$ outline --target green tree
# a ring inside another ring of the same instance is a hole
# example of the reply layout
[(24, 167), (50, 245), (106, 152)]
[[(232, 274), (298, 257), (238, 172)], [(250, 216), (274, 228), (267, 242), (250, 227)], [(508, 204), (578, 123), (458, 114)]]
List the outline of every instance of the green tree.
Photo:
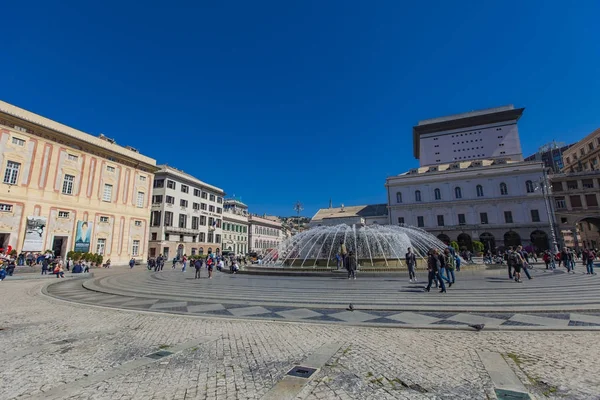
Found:
[(456, 252), (457, 251), (459, 250), (459, 246), (457, 242), (455, 241), (451, 241), (450, 246), (454, 248)]
[(484, 248), (484, 244), (482, 242), (478, 241), (473, 241), (473, 247), (475, 251), (475, 252), (479, 253), (483, 252)]

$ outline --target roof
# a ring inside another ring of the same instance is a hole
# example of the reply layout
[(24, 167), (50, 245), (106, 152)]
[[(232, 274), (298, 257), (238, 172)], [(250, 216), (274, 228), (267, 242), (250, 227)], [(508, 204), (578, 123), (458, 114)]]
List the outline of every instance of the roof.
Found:
[(175, 168), (164, 164), (157, 166), (161, 169), (154, 174), (157, 175), (169, 175), (174, 176), (181, 179), (184, 179), (197, 185), (205, 188), (210, 189), (222, 195), (226, 194), (222, 189), (212, 185), (206, 183), (193, 176)]
[(0, 100), (0, 112), (30, 123), (43, 127), (70, 137), (104, 149), (117, 154), (137, 161), (142, 162), (154, 167), (156, 166), (156, 160), (120, 145), (106, 141), (100, 138), (60, 123), (8, 103)]
[(387, 204), (376, 204), (372, 205), (346, 206), (342, 207), (326, 208), (318, 210), (312, 219), (312, 221), (325, 219), (336, 218), (361, 217), (368, 217), (387, 216), (388, 213)]
[(495, 123), (518, 120), (522, 115), (524, 108), (515, 109), (513, 105), (499, 107), (475, 111), (419, 121), (417, 125), (413, 127), (413, 149), (415, 158), (419, 160), (420, 154), (420, 135), (451, 130), (466, 128)]

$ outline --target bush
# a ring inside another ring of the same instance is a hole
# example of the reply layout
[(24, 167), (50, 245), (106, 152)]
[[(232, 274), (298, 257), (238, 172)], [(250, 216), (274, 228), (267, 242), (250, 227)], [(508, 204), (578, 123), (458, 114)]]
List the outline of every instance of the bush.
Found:
[(14, 248), (12, 251), (11, 249), (10, 255), (14, 257), (18, 256), (17, 255), (17, 252)]
[(482, 242), (478, 241), (473, 241), (473, 247), (475, 251), (475, 252), (479, 253), (483, 252), (484, 248), (484, 244)]
[(457, 242), (455, 241), (451, 241), (450, 246), (456, 250), (454, 251), (458, 251), (459, 250), (459, 246)]

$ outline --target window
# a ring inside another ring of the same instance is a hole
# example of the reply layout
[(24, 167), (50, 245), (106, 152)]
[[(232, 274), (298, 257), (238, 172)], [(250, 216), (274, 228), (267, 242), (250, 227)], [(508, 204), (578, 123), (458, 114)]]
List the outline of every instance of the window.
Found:
[(205, 226), (206, 224), (206, 216), (201, 216), (200, 219), (200, 224), (201, 226)]
[(582, 201), (580, 196), (578, 195), (574, 196), (569, 196), (569, 198), (571, 205), (572, 208), (582, 208)]
[(539, 210), (531, 210), (531, 214), (532, 222), (540, 222)]
[(137, 195), (137, 202), (136, 204), (138, 208), (140, 208), (144, 207), (144, 201), (145, 193), (143, 192), (138, 192)]
[(415, 201), (417, 202), (421, 202), (421, 194), (420, 190), (416, 190), (418, 191), (415, 191)]
[(444, 216), (442, 215), (437, 215), (437, 222), (438, 226), (444, 226)]
[(220, 234), (216, 234), (215, 237), (215, 243), (220, 243), (221, 241), (221, 236)]
[(161, 195), (154, 195), (152, 200), (153, 204), (158, 204), (162, 203), (163, 199), (163, 196)]
[(0, 211), (3, 212), (8, 212), (12, 211), (12, 207), (14, 206), (7, 204), (0, 204)]
[(572, 180), (574, 181), (567, 181), (567, 186), (569, 190), (577, 190), (578, 188), (578, 184), (576, 180)]
[(144, 176), (140, 175), (139, 178), (140, 181), (145, 182), (146, 180), (146, 176)]
[(206, 234), (204, 232), (200, 232), (199, 237), (199, 241), (201, 242), (205, 242), (205, 240)]
[(477, 197), (482, 197), (484, 196), (483, 189), (482, 185), (477, 185), (476, 187)]
[(153, 187), (156, 188), (163, 188), (164, 186), (164, 179), (156, 179), (158, 180), (154, 180)]
[(174, 197), (170, 196), (166, 196), (166, 203), (169, 204), (174, 204)]
[(507, 185), (503, 182), (501, 183), (500, 184), (500, 191), (501, 195), (506, 195), (508, 194)]
[(106, 241), (106, 239), (104, 238), (98, 238), (97, 241), (96, 253), (100, 255), (103, 255), (105, 251)]
[(512, 211), (504, 211), (504, 215), (505, 223), (513, 223)]
[(199, 218), (194, 216), (192, 218), (192, 224), (191, 228), (194, 229), (198, 229), (199, 225)]
[(223, 200), (222, 197), (217, 197), (217, 203), (222, 204)]
[(190, 192), (189, 191), (189, 187), (187, 185), (183, 185), (182, 183), (181, 188), (181, 192), (186, 193)]
[(14, 185), (17, 183), (17, 179), (20, 167), (21, 164), (12, 161), (8, 161), (4, 176), (4, 182), (5, 184)]
[(555, 202), (556, 208), (559, 209), (565, 209), (566, 207), (566, 202), (564, 197), (556, 197)]
[(534, 186), (532, 181), (531, 180), (527, 180), (526, 183), (526, 189), (527, 193), (533, 193), (534, 191)]
[(72, 175), (65, 174), (63, 182), (62, 193), (62, 194), (71, 195), (73, 194), (74, 176)]
[(213, 241), (214, 234), (212, 233), (208, 233), (207, 237), (207, 241), (208, 243), (212, 243)]
[(187, 215), (183, 214), (180, 214), (179, 217), (179, 225), (178, 223), (179, 228), (186, 228), (187, 224)]
[(12, 143), (17, 145), (20, 146), (24, 146), (25, 144), (25, 140), (16, 137), (12, 137)]
[(201, 198), (206, 199), (207, 199), (208, 196), (206, 192), (202, 192), (201, 194)]
[(437, 188), (434, 190), (434, 194), (435, 200), (441, 200), (441, 192), (439, 188)]
[[(164, 239), (165, 241), (169, 241), (170, 236), (169, 233), (165, 233), (164, 235)], [(168, 254), (168, 248), (164, 248), (165, 250), (164, 255)]]
[(153, 226), (157, 227), (160, 226), (161, 220), (161, 211), (152, 211), (151, 216), (150, 225)]
[(76, 161), (78, 160), (78, 156), (72, 154), (68, 154), (68, 160), (71, 161)]
[(402, 193), (397, 191), (396, 196), (397, 203), (402, 203)]
[(585, 197), (586, 203), (588, 207), (598, 207), (598, 202), (597, 198), (595, 194), (588, 194), (590, 195), (585, 195)]
[(109, 217), (107, 216), (100, 216), (99, 220), (101, 224), (102, 223), (108, 223), (109, 221)]
[(107, 202), (111, 202), (112, 200), (112, 192), (113, 186), (109, 184), (105, 184), (104, 187), (102, 200)]
[(207, 210), (207, 204), (205, 203), (201, 203), (201, 210)]
[(210, 197), (210, 201), (215, 201), (215, 195), (211, 194)]
[(172, 226), (173, 222), (173, 213), (171, 212), (166, 211), (164, 214), (164, 226), (168, 227)]
[(483, 224), (488, 224), (488, 216), (486, 212), (482, 212), (484, 213), (480, 213), (480, 223)]
[(201, 191), (198, 189), (194, 189), (193, 191), (193, 195), (197, 197), (200, 197), (201, 195)]
[(465, 225), (466, 223), (466, 219), (465, 214), (458, 214), (458, 219), (459, 225)]
[(208, 226), (213, 226), (214, 218), (210, 217), (208, 219)]
[(138, 256), (139, 254), (140, 241), (138, 240), (133, 240), (132, 251), (132, 256)]
[(135, 220), (134, 223), (135, 226), (140, 227), (142, 226), (142, 221), (140, 220)]
[(183, 207), (187, 208), (188, 206), (188, 201), (186, 200), (181, 199), (180, 202), (180, 206)]
[(199, 210), (200, 208), (200, 204), (198, 203), (193, 203), (193, 209), (195, 210)]
[(460, 187), (455, 187), (455, 195), (456, 199), (461, 199), (462, 197), (462, 192)]
[(217, 212), (218, 214), (222, 214), (222, 208), (217, 207)]
[(593, 181), (592, 179), (586, 179), (582, 180), (582, 185), (584, 189), (592, 189), (594, 188)]
[(167, 188), (171, 189), (175, 189), (176, 188), (176, 184), (175, 182), (171, 180), (167, 180)]
[(424, 227), (424, 217), (422, 216), (417, 216), (417, 226), (420, 227)]
[(70, 213), (67, 211), (58, 211), (58, 217), (61, 218), (69, 218)]
[(209, 212), (214, 212), (215, 210), (215, 206), (211, 205), (209, 207)]
[(111, 166), (107, 166), (107, 172), (109, 172), (114, 173), (115, 171), (115, 167)]

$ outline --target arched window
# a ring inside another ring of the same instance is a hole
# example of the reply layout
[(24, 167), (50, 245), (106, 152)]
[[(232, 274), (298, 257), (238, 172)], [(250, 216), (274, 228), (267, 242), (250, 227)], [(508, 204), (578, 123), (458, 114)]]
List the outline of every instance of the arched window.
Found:
[(258, 248), (258, 240), (255, 240), (254, 247), (257, 248)]
[(422, 201), (421, 198), (421, 192), (420, 190), (416, 190), (415, 193), (415, 200), (416, 202), (420, 202)]
[(500, 191), (501, 195), (506, 195), (508, 194), (507, 185), (503, 182), (501, 183), (500, 184)]
[(534, 192), (534, 188), (533, 183), (531, 180), (527, 180), (526, 183), (526, 189), (527, 193), (532, 193)]
[(441, 192), (439, 188), (437, 188), (434, 190), (434, 194), (435, 200), (441, 200)]
[(483, 189), (482, 185), (477, 185), (476, 188), (477, 193), (477, 197), (482, 197), (484, 196)]
[(460, 187), (455, 187), (455, 195), (456, 199), (461, 199), (462, 197), (462, 192)]
[(397, 203), (402, 203), (402, 193), (397, 191), (396, 196)]

